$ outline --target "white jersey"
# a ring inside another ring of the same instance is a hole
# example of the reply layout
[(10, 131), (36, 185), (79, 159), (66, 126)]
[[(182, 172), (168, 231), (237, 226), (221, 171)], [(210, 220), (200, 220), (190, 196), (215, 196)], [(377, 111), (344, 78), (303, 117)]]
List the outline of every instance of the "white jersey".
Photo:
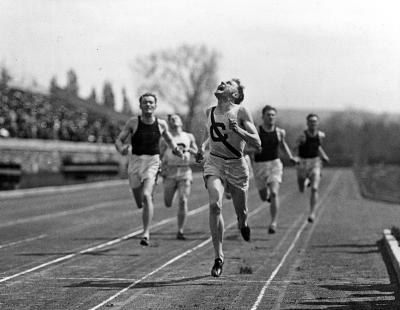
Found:
[[(235, 104), (230, 110), (223, 114), (217, 114), (216, 107), (211, 108), (208, 119), (207, 125), (209, 129), (209, 133), (210, 139), (209, 138), (210, 153), (216, 156), (229, 159), (230, 158), (239, 158), (243, 156), (243, 151), (246, 143), (240, 136), (232, 131), (229, 127), (229, 119), (236, 120), (236, 122), (238, 118), (238, 114), (240, 110), (241, 106)], [(214, 125), (212, 120), (214, 119)], [(239, 126), (241, 125), (239, 122)]]
[(189, 166), (190, 162), (190, 155), (189, 150), (191, 143), (191, 141), (190, 134), (186, 132), (182, 131), (179, 135), (175, 136), (173, 136), (173, 139), (177, 145), (177, 146), (181, 148), (184, 153), (183, 157), (182, 158), (177, 156), (173, 154), (171, 148), (168, 147), (165, 152), (163, 156), (163, 162), (167, 164), (169, 166)]

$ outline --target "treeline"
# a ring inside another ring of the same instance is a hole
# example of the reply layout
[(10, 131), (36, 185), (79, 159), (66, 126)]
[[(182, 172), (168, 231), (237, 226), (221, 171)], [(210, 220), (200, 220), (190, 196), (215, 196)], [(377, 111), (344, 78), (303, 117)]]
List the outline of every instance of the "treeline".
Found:
[[(326, 133), (327, 137), (324, 143), (324, 148), (329, 154), (331, 161), (331, 165), (344, 166), (357, 165), (384, 164), (400, 164), (400, 115), (396, 118), (380, 114), (380, 115), (357, 111), (343, 111), (334, 113), (327, 118), (321, 120), (320, 129)], [(294, 147), (297, 136), (305, 129), (305, 125), (292, 125), (284, 122), (280, 122), (281, 126), (287, 130), (289, 144)]]
[[(50, 84), (49, 89), (50, 95), (55, 95), (61, 90), (68, 94), (72, 98), (84, 99), (86, 98), (80, 98), (78, 94), (79, 90), (78, 78), (75, 70), (71, 69), (67, 73), (67, 84), (63, 87), (58, 85), (57, 80), (55, 76), (50, 80)], [(105, 81), (103, 85), (102, 94), (101, 98), (98, 98), (96, 91), (94, 87), (92, 87), (90, 94), (85, 100), (89, 102), (103, 106), (112, 110), (116, 110), (116, 105), (114, 91), (112, 85), (110, 81)], [(121, 90), (123, 103), (121, 112), (126, 115), (132, 115), (132, 111), (130, 101), (127, 95), (126, 89), (124, 86)]]

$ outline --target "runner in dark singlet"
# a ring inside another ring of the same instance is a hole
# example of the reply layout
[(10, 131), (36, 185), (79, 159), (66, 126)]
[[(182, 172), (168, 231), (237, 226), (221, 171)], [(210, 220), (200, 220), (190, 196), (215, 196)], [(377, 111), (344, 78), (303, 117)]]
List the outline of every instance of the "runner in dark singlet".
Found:
[(255, 152), (251, 154), (252, 164), (254, 177), (257, 188), (258, 188), (261, 200), (270, 202), (270, 206), (271, 220), (268, 231), (271, 235), (276, 232), (277, 224), (277, 218), (279, 206), (279, 188), (282, 181), (283, 167), (281, 160), (279, 158), (279, 147), (282, 147), (292, 162), (296, 164), (297, 160), (293, 156), (285, 140), (286, 136), (285, 130), (276, 126), (277, 109), (268, 105), (262, 109), (262, 115), (263, 123), (259, 127), (259, 134), (262, 147), (261, 152)]
[(179, 149), (168, 131), (167, 123), (163, 120), (156, 118), (154, 114), (157, 104), (157, 99), (155, 95), (151, 93), (146, 93), (139, 98), (140, 108), (142, 112), (141, 116), (129, 118), (115, 142), (116, 148), (122, 155), (127, 155), (129, 151), (129, 145), (125, 143), (131, 135), (131, 143), (132, 153), (129, 158), (128, 173), (129, 181), (132, 192), (138, 208), (143, 208), (142, 218), (143, 222), (143, 235), (140, 244), (145, 246), (149, 245), (150, 231), (150, 226), (153, 215), (153, 205), (152, 194), (160, 164), (160, 153), (159, 144), (161, 135), (178, 156), (182, 156), (182, 152)]
[(297, 176), (299, 191), (303, 193), (306, 185), (311, 187), (310, 204), (310, 211), (308, 220), (311, 224), (315, 218), (315, 208), (318, 198), (318, 191), (321, 175), (321, 159), (325, 162), (329, 162), (329, 158), (326, 154), (322, 147), (322, 142), (325, 137), (323, 132), (318, 130), (319, 118), (317, 114), (309, 114), (307, 117), (307, 128), (297, 140), (297, 149), (299, 158), (300, 158), (297, 170)]

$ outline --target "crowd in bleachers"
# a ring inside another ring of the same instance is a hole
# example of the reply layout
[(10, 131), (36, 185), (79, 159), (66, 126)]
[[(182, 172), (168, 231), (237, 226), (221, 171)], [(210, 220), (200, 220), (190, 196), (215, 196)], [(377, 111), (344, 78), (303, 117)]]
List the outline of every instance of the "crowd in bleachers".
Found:
[(4, 88), (0, 90), (0, 134), (4, 137), (47, 139), (88, 142), (113, 143), (120, 130), (121, 124), (99, 113), (95, 113), (84, 108), (69, 105), (56, 97), (13, 88)]

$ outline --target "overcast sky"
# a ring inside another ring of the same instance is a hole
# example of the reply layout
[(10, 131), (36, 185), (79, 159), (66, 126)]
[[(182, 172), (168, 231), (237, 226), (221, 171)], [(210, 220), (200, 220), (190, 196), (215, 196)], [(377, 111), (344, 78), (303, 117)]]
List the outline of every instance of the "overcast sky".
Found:
[(26, 84), (33, 76), (41, 86), (47, 87), (52, 76), (56, 76), (60, 84), (64, 86), (67, 69), (74, 68), (77, 73), (81, 89), (79, 94), (87, 97), (92, 86), (96, 87), (99, 97), (105, 80), (111, 80), (120, 105), (121, 87), (125, 86), (132, 102), (136, 105), (136, 81), (130, 67), (137, 56), (145, 55), (154, 50), (176, 47), (183, 43), (204, 44), (219, 51), (221, 55), (220, 80), (238, 76), (245, 85), (246, 105), (254, 109), (267, 103), (282, 108), (333, 109), (352, 108), (391, 112), (400, 112), (400, 5), (397, 1), (339, 0), (292, 0), (257, 1), (167, 0), (126, 1), (118, 0), (0, 0), (0, 64), (6, 65), (17, 79), (25, 79)]

